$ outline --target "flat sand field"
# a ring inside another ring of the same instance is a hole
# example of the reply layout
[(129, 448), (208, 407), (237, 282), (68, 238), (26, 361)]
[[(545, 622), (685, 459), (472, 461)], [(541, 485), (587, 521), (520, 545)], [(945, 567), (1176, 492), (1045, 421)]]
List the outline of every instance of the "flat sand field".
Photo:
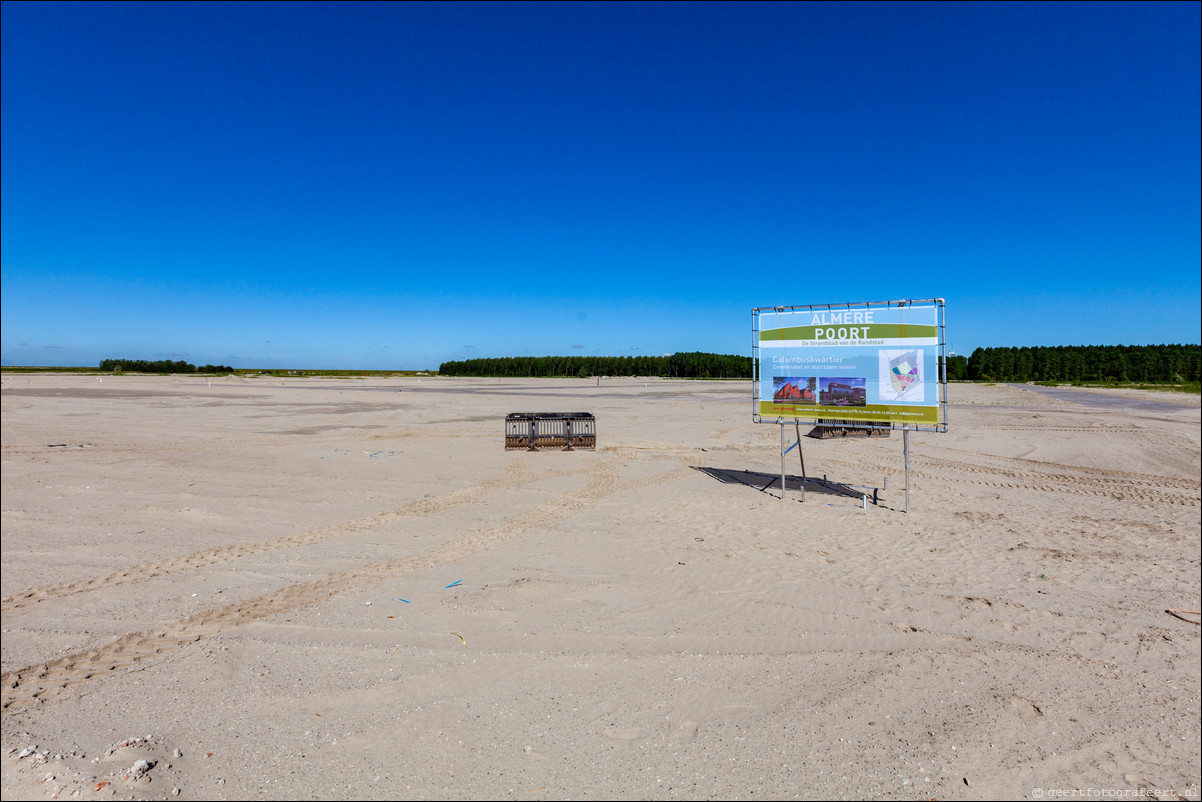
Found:
[[(959, 799), (1083, 797), (1197, 799), (1201, 769), (1200, 627), (1167, 610), (1199, 611), (1201, 422), (1198, 397), (1134, 392), (1049, 394), (1036, 387), (951, 385), (948, 433), (912, 433), (910, 511), (906, 513), (902, 437), (801, 441), (808, 481), (803, 500), (797, 449), (787, 454), (788, 486), (782, 499), (779, 426), (753, 424), (750, 383), (618, 379), (540, 380), (127, 377), (9, 373), (2, 376), (2, 786), (4, 799)], [(506, 412), (593, 412), (598, 424), (595, 451), (505, 451)], [(879, 488), (877, 505), (833, 485)]]

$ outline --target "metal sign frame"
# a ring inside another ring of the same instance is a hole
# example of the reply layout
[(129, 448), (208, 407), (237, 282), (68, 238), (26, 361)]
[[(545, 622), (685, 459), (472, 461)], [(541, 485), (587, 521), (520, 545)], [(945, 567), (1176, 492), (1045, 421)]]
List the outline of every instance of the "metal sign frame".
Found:
[[(898, 429), (902, 430), (906, 479), (905, 492), (905, 510), (909, 512), (910, 475), (909, 436), (911, 431), (947, 432), (948, 427), (947, 375), (945, 302), (943, 298), (897, 300), (762, 307), (753, 308), (753, 345), (752, 355), (753, 367), (752, 396), (754, 422), (774, 424), (781, 426), (781, 499), (785, 499), (785, 455), (795, 447), (801, 456), (800, 431), (794, 443), (785, 448), (785, 424), (792, 421), (796, 426), (803, 421), (818, 424), (827, 416), (796, 414), (763, 415), (761, 401), (761, 345), (760, 314), (792, 312), (853, 313), (879, 309), (899, 309), (930, 306), (935, 307), (937, 324), (936, 372), (935, 423), (894, 420), (856, 419), (855, 424), (864, 428), (887, 430)], [(841, 329), (830, 337), (839, 337), (844, 347), (852, 346), (852, 340), (865, 336), (852, 327), (849, 340)], [(864, 392), (855, 387), (839, 384), (837, 392), (852, 394)], [(806, 497), (803, 459), (802, 500)], [(888, 410), (872, 413), (888, 419)], [(795, 405), (794, 412), (804, 412), (804, 405)]]
[(753, 308), (753, 348), (752, 352), (753, 368), (752, 398), (753, 402), (753, 420), (757, 423), (779, 423), (787, 421), (817, 422), (835, 415), (805, 415), (802, 407), (795, 408), (798, 414), (763, 415), (760, 408), (760, 382), (764, 375), (761, 369), (762, 350), (760, 332), (760, 313), (794, 312), (798, 313), (833, 312), (837, 313), (925, 306), (935, 306), (937, 316), (936, 385), (937, 400), (932, 406), (936, 411), (937, 420), (933, 423), (909, 422), (898, 420), (857, 420), (855, 425), (876, 429), (900, 429), (904, 430), (946, 432), (948, 425), (945, 300), (940, 298), (921, 300), (902, 300), (764, 307)]

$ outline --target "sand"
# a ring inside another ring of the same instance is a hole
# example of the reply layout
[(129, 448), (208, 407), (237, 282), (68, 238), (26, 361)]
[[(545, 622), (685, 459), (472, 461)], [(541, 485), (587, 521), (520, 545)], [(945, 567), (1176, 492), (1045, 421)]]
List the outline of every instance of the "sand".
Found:
[[(802, 443), (807, 475), (879, 490), (879, 505), (809, 482), (803, 501), (796, 449), (788, 455), (789, 484), (782, 500), (778, 426), (753, 424), (750, 383), (618, 379), (540, 380), (116, 377), (5, 373), (2, 378), (3, 798), (358, 799), (927, 799), (1050, 798), (1067, 789), (1197, 800), (1200, 769), (1200, 627), (1165, 610), (1200, 610), (1200, 410), (1197, 396), (1121, 392), (1109, 408), (1047, 396), (1030, 387), (951, 385), (950, 431), (912, 434), (910, 513), (905, 512), (902, 437)], [(504, 451), (506, 412), (587, 411), (597, 415), (596, 451)]]

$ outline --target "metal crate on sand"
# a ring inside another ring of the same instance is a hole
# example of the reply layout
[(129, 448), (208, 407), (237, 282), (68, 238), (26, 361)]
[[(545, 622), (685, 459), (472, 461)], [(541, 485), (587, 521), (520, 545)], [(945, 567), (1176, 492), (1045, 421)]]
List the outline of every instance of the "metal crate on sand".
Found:
[(571, 450), (582, 448), (596, 450), (596, 422), (593, 413), (579, 412), (568, 413), (558, 412), (545, 412), (533, 413), (511, 413), (506, 416), (505, 445), (506, 450), (522, 449), (533, 450), (552, 448)]

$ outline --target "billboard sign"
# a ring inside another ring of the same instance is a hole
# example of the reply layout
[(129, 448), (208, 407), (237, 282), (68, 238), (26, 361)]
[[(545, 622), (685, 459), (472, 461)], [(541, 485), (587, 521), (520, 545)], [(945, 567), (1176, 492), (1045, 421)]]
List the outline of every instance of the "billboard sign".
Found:
[(943, 299), (924, 301), (898, 301), (759, 308), (753, 310), (755, 389), (755, 422), (831, 419), (860, 422), (865, 425), (946, 431), (946, 377), (939, 375), (945, 350)]

